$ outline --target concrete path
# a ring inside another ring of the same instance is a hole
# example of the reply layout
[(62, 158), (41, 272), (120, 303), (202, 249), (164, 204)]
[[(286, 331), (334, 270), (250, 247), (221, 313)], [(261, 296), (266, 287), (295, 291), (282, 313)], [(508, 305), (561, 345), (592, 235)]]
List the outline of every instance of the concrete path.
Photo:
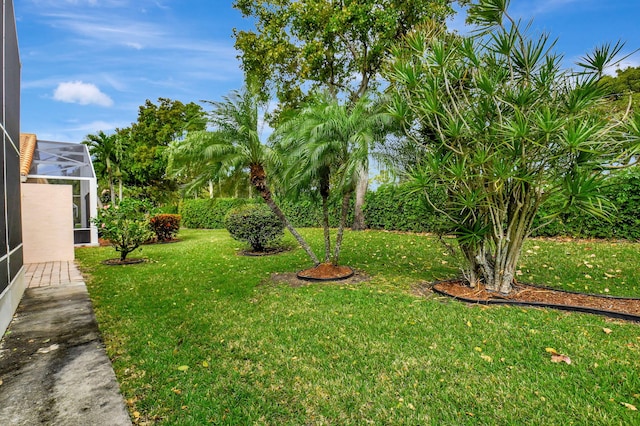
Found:
[(128, 425), (132, 424), (119, 389), (112, 366), (105, 352), (86, 287), (81, 276), (73, 262), (54, 262), (42, 264), (26, 265), (26, 277), (28, 286), (14, 318), (0, 344), (0, 425)]

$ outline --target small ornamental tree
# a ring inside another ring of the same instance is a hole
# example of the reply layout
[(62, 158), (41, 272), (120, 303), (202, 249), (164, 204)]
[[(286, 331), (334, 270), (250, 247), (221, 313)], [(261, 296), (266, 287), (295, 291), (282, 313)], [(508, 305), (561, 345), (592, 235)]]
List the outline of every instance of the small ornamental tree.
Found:
[(148, 202), (130, 198), (125, 198), (117, 205), (110, 205), (98, 211), (98, 215), (94, 221), (102, 237), (110, 242), (116, 251), (120, 253), (120, 261), (124, 262), (128, 254), (134, 251), (142, 244), (154, 236), (149, 226), (149, 219), (151, 206)]
[(561, 57), (552, 52), (554, 44), (545, 34), (534, 38), (527, 34), (528, 28), (508, 15), (509, 0), (475, 0), (468, 10), (469, 20), (478, 24), (478, 30), (470, 36), (462, 37), (444, 33), (439, 26), (426, 27), (409, 35), (402, 46), (394, 50), (388, 74), (395, 97), (389, 109), (405, 123), (407, 135), (425, 149), (426, 160), (412, 171), (412, 176), (416, 189), (437, 185), (446, 192), (445, 203), (431, 203), (447, 221), (466, 260), (463, 271), (471, 286), (483, 283), (487, 290), (510, 293), (524, 240), (531, 234), (534, 219), (540, 206), (552, 196), (560, 197), (562, 209), (575, 208), (588, 213), (602, 216), (607, 204), (600, 191), (602, 169), (616, 163), (616, 157), (629, 138), (624, 121), (603, 112), (604, 93), (599, 82), (604, 70), (621, 50), (622, 44), (604, 45), (582, 59), (573, 72), (561, 69)]
[(249, 244), (254, 252), (264, 252), (268, 246), (281, 239), (284, 235), (284, 225), (280, 219), (274, 214), (268, 206), (260, 204), (251, 204), (231, 210), (227, 215), (225, 221), (226, 227), (233, 238)]
[(157, 241), (161, 242), (165, 242), (174, 240), (180, 228), (181, 216), (176, 214), (159, 214), (150, 218), (149, 223), (150, 228), (155, 234)]

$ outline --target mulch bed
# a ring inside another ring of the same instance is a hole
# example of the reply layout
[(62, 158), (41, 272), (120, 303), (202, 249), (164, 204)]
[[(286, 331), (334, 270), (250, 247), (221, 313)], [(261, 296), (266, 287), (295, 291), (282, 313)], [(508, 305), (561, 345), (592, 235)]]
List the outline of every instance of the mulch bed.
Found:
[(640, 299), (597, 295), (569, 292), (527, 284), (518, 283), (514, 285), (514, 290), (507, 296), (488, 291), (482, 286), (470, 288), (464, 280), (451, 280), (433, 284), (433, 291), (471, 303), (496, 304), (516, 304), (549, 307), (602, 314), (610, 313), (617, 317), (640, 321)]
[(323, 281), (323, 282), (300, 279), (297, 274), (293, 272), (289, 273), (274, 273), (270, 276), (270, 280), (266, 280), (262, 285), (277, 284), (283, 284), (295, 288), (312, 285), (320, 283), (323, 285), (349, 285), (361, 283), (370, 280), (370, 276), (360, 271), (354, 270), (352, 275), (346, 279)]
[(342, 280), (351, 277), (354, 273), (353, 269), (347, 266), (337, 266), (330, 263), (322, 263), (314, 267), (301, 271), (297, 273), (298, 278), (311, 281), (329, 281)]

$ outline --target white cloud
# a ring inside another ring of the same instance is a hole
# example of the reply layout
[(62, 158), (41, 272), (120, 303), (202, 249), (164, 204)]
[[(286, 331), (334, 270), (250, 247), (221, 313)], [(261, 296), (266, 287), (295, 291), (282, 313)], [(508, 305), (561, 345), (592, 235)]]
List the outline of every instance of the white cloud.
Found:
[(107, 95), (100, 91), (100, 90), (96, 85), (79, 81), (73, 81), (60, 83), (54, 92), (54, 99), (60, 101), (70, 103), (77, 103), (83, 105), (88, 105), (93, 104), (101, 106), (109, 107), (113, 105), (113, 100)]

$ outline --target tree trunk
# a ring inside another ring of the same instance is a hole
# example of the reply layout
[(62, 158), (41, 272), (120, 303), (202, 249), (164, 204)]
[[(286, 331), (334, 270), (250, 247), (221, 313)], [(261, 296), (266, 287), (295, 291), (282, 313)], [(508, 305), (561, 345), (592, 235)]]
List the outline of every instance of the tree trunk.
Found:
[(356, 193), (354, 209), (354, 221), (351, 229), (356, 231), (363, 230), (366, 228), (365, 218), (363, 208), (365, 200), (365, 197), (368, 186), (368, 169), (364, 168), (359, 172), (358, 180), (356, 188)]
[(330, 232), (329, 219), (328, 198), (323, 196), (322, 198), (323, 218), (323, 226), (325, 247), (325, 251), (324, 262), (326, 263), (330, 261), (331, 253), (331, 247)]
[(320, 172), (320, 193), (322, 198), (323, 220), (323, 225), (325, 248), (324, 263), (329, 263), (331, 256), (331, 245), (330, 232), (329, 215), (328, 200), (330, 193), (330, 172), (328, 167), (324, 167)]
[(346, 221), (349, 207), (350, 206), (351, 192), (344, 193), (343, 200), (341, 210), (341, 216), (337, 233), (335, 248), (334, 247), (333, 265), (338, 266), (339, 258), (344, 231), (346, 225)]
[(115, 205), (115, 191), (113, 175), (111, 164), (110, 160), (107, 157), (106, 164), (108, 175), (108, 182), (110, 194), (111, 205)]
[(261, 164), (252, 164), (250, 167), (250, 179), (251, 183), (257, 190), (262, 198), (274, 213), (291, 233), (305, 251), (316, 267), (321, 263), (308, 243), (304, 239), (291, 224), (284, 214), (274, 201), (266, 182), (266, 174)]

